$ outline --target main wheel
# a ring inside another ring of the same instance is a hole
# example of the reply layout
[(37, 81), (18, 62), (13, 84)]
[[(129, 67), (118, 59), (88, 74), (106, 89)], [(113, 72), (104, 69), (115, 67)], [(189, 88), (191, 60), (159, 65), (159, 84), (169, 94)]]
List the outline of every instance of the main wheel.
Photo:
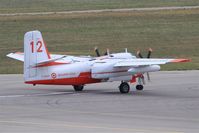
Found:
[(130, 89), (130, 87), (128, 83), (126, 82), (122, 82), (119, 87), (120, 92), (123, 93), (128, 93)]
[(144, 86), (143, 88), (143, 85), (136, 85), (136, 90), (140, 90), (139, 91), (143, 90)]
[(75, 85), (73, 86), (75, 91), (82, 91), (84, 87), (83, 85)]

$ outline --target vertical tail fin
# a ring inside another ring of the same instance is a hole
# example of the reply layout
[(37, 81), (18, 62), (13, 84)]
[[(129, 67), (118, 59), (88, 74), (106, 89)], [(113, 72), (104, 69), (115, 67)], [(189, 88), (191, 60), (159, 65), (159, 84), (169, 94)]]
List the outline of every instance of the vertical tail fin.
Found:
[(27, 32), (24, 36), (24, 77), (26, 81), (32, 79), (34, 79), (37, 75), (37, 68), (34, 67), (36, 63), (43, 61), (45, 61), (51, 58), (49, 53), (46, 47), (46, 44), (45, 44), (40, 31), (29, 31), (31, 32)]

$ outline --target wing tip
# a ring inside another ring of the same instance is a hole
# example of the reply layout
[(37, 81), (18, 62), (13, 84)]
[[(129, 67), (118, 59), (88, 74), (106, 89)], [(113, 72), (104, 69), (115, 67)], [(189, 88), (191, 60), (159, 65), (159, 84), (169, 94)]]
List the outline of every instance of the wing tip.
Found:
[(170, 62), (174, 63), (183, 62), (190, 62), (192, 60), (188, 59), (174, 59)]

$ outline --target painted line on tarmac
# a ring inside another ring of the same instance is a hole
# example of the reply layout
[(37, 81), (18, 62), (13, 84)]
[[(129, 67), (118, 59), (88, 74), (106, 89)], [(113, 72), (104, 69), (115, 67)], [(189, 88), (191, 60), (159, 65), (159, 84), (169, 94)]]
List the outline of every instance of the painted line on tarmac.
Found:
[(25, 95), (27, 94), (23, 95), (1, 95), (0, 98), (13, 98), (24, 97), (37, 96), (48, 96), (55, 95), (68, 94), (76, 94), (72, 92), (54, 92), (52, 93), (45, 93), (33, 94), (29, 94)]
[(72, 113), (92, 115), (108, 116), (119, 117), (131, 117), (133, 119), (149, 119), (153, 120), (151, 119), (162, 120), (177, 121), (183, 121), (198, 123), (199, 121), (196, 117), (196, 119), (187, 120), (186, 118), (176, 117), (172, 116), (172, 117), (163, 116), (145, 115), (140, 115), (124, 114), (119, 113), (103, 112), (100, 113), (96, 112), (82, 111), (68, 110), (70, 109), (66, 110), (66, 112)]
[(90, 13), (94, 13), (111, 12), (119, 12), (136, 11), (151, 11), (168, 10), (172, 10), (189, 9), (199, 9), (199, 6), (176, 6), (172, 7), (157, 7), (141, 8), (130, 8), (114, 9), (108, 9), (94, 10), (90, 10), (74, 11), (65, 11), (55, 12), (57, 11), (53, 12), (37, 12), (21, 13), (10, 13), (0, 14), (0, 16), (18, 16), (35, 15), (44, 15), (61, 14), (73, 14)]
[(68, 128), (66, 129), (71, 128), (80, 128), (81, 130), (86, 129), (102, 130), (109, 131), (124, 132), (128, 132), (145, 133), (161, 133), (159, 132), (164, 133), (183, 133), (185, 132), (174, 131), (170, 131), (151, 129), (142, 129), (128, 128), (112, 127), (105, 126), (101, 125), (100, 126), (96, 125), (90, 125), (92, 124), (86, 125), (85, 124), (85, 123), (68, 122), (64, 122), (59, 124), (55, 123), (57, 122), (53, 123), (48, 123), (36, 122), (20, 121), (6, 121), (0, 120), (0, 123), (9, 124), (20, 124), (24, 126), (27, 125), (37, 126), (44, 127), (49, 127)]

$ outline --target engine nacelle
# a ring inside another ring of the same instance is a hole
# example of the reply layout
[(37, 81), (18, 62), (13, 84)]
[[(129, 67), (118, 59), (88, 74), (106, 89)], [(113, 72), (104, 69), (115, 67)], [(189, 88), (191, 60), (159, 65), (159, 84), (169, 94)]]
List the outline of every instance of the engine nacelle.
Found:
[(131, 68), (127, 71), (133, 74), (139, 73), (152, 72), (159, 71), (160, 70), (160, 66), (158, 65), (150, 65), (150, 66), (136, 67)]
[(91, 70), (92, 76), (92, 78), (99, 79), (108, 79), (112, 77), (114, 77), (127, 76), (128, 74), (128, 68), (114, 68), (114, 66), (115, 62), (106, 63), (108, 62), (104, 63), (95, 63), (92, 68)]

